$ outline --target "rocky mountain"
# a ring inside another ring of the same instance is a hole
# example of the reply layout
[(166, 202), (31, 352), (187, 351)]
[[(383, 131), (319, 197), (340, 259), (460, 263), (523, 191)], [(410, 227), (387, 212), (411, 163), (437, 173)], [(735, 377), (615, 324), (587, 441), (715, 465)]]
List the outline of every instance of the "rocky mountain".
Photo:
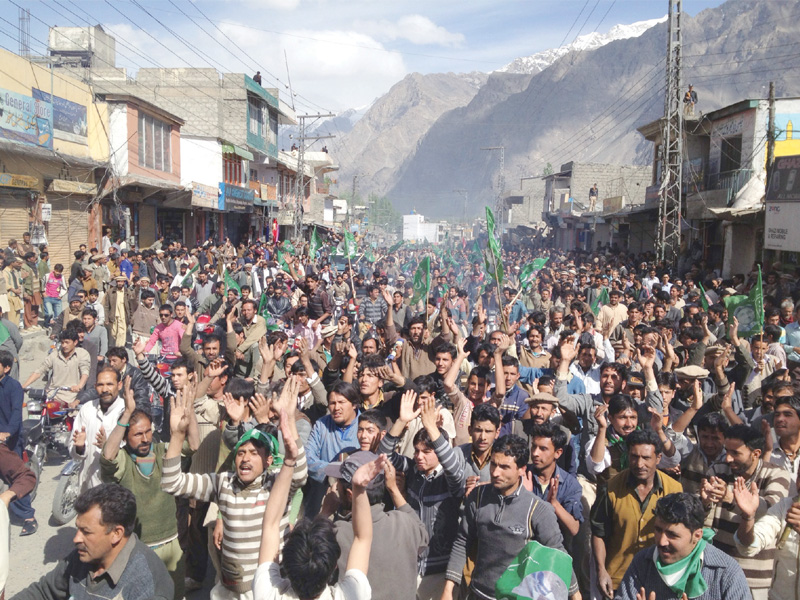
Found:
[[(327, 144), (340, 163), (341, 169), (338, 177), (345, 189), (354, 176), (358, 176), (360, 193), (385, 193), (397, 178), (398, 170), (414, 153), (421, 139), (442, 114), (469, 103), (487, 79), (487, 75), (480, 73), (455, 74), (451, 73), (422, 75), (414, 72), (396, 84), (383, 96), (375, 101), (360, 119), (353, 119), (357, 114), (339, 115), (335, 121), (321, 124), (315, 134), (329, 133), (338, 136)], [(339, 123), (346, 118), (351, 125), (350, 131), (343, 131), (348, 125)]]
[(542, 71), (560, 58), (572, 52), (591, 51), (617, 40), (633, 38), (642, 35), (645, 31), (666, 20), (666, 17), (659, 19), (646, 20), (627, 25), (615, 25), (605, 34), (594, 32), (576, 38), (574, 42), (554, 49), (550, 49), (525, 57), (518, 58), (497, 70), (498, 72), (531, 75)]
[[(381, 183), (392, 185), (388, 195), (398, 210), (416, 208), (431, 218), (461, 215), (453, 188), (468, 189), (472, 213), (476, 214), (495, 197), (492, 188), (499, 175), (499, 153), (480, 150), (488, 146), (504, 146), (506, 189), (518, 188), (520, 177), (540, 175), (548, 162), (556, 168), (569, 160), (648, 165), (652, 158), (652, 146), (637, 133), (636, 128), (663, 115), (666, 23), (656, 24), (638, 37), (613, 41), (593, 50), (569, 52), (535, 75), (493, 72), (477, 93), (462, 105), (443, 113), (422, 137), (418, 127), (408, 137), (404, 129), (383, 119), (383, 129), (371, 129), (362, 141), (385, 153), (366, 157), (372, 165), (392, 162)], [(699, 110), (707, 112), (745, 98), (765, 98), (768, 81), (775, 80), (778, 96), (800, 96), (800, 71), (796, 70), (797, 55), (789, 52), (800, 33), (800, 2), (764, 2), (760, 0), (730, 0), (716, 8), (683, 17), (684, 81), (693, 83), (699, 95)], [(392, 106), (385, 116), (424, 109), (412, 103), (397, 104), (399, 97), (389, 92), (353, 129), (370, 122), (371, 111), (391, 99)], [(398, 138), (408, 140), (411, 136), (421, 140), (398, 169), (393, 153)], [(342, 164), (349, 162), (348, 156), (339, 156)]]

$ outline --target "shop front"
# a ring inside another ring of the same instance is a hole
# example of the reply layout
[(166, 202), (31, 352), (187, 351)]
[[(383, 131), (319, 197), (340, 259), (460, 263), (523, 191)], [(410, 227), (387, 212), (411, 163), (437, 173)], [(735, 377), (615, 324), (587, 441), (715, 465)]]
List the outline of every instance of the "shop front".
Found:
[(252, 237), (252, 225), (250, 216), (254, 211), (253, 205), (255, 197), (254, 190), (222, 182), (218, 185), (220, 191), (218, 203), (219, 210), (225, 212), (223, 233), (225, 237), (230, 238), (231, 242), (238, 245), (241, 241), (247, 243)]

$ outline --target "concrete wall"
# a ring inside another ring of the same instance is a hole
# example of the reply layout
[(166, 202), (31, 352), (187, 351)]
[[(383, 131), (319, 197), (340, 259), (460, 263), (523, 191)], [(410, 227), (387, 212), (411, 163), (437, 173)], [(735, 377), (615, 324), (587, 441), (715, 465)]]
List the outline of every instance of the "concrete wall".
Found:
[(594, 183), (598, 184), (598, 206), (595, 210), (602, 210), (602, 199), (618, 196), (625, 196), (627, 205), (644, 204), (645, 194), (645, 188), (650, 184), (652, 173), (651, 166), (612, 165), (608, 164), (580, 163), (573, 163), (570, 191), (573, 199), (589, 208), (589, 190)]
[(111, 149), (111, 163), (114, 174), (118, 176), (124, 176), (128, 174), (129, 156), (129, 147), (127, 142), (128, 136), (128, 126), (127, 105), (124, 103), (115, 103), (110, 105), (109, 110), (109, 134)]
[(169, 171), (163, 171), (146, 167), (139, 163), (139, 146), (138, 123), (140, 108), (130, 103), (127, 106), (127, 127), (128, 135), (127, 139), (128, 153), (128, 171), (133, 174), (139, 174), (156, 179), (162, 179), (176, 184), (180, 183), (181, 177), (180, 130), (176, 125), (170, 125), (170, 157), (171, 167)]
[(181, 172), (181, 184), (187, 187), (192, 181), (213, 187), (217, 187), (223, 176), (223, 163), (220, 142), (216, 139), (201, 138), (182, 135), (180, 143), (182, 163)]

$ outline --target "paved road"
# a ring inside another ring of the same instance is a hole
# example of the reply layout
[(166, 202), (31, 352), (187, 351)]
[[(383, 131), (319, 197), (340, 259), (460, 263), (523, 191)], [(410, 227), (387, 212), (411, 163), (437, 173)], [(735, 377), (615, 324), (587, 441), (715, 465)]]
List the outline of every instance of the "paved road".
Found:
[[(57, 562), (69, 554), (73, 547), (72, 540), (75, 533), (74, 522), (61, 526), (56, 526), (50, 519), (52, 499), (58, 483), (58, 475), (66, 459), (51, 456), (42, 473), (36, 498), (33, 503), (39, 525), (38, 532), (31, 536), (19, 537), (20, 525), (12, 523), (10, 534), (11, 540), (10, 569), (4, 597), (9, 598), (54, 568)], [(20, 377), (23, 382), (46, 354), (50, 344), (44, 334), (33, 334), (25, 337), (25, 342), (20, 359)], [(212, 581), (207, 580), (206, 587), (186, 596), (190, 600), (207, 600)], [(209, 566), (209, 575), (213, 579), (213, 567)]]

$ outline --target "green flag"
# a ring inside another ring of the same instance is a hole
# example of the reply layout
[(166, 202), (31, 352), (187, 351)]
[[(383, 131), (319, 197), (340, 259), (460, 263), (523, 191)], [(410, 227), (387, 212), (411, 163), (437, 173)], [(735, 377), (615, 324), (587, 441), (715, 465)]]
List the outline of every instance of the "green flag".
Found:
[(276, 259), (278, 263), (281, 267), (283, 269), (287, 272), (289, 272), (289, 267), (284, 257), (284, 252), (278, 249), (276, 252)]
[(4, 343), (5, 341), (9, 339), (10, 335), (9, 331), (5, 325), (1, 323), (0, 324), (0, 344)]
[(545, 265), (548, 262), (549, 258), (537, 258), (532, 263), (534, 270), (541, 270)]
[(257, 314), (263, 317), (266, 322), (268, 331), (275, 331), (280, 329), (277, 321), (269, 311), (266, 306), (267, 294), (263, 293), (260, 298), (257, 310)]
[(728, 327), (732, 326), (734, 317), (738, 320), (738, 336), (743, 337), (749, 337), (763, 332), (764, 320), (763, 293), (761, 272), (760, 267), (756, 284), (750, 291), (748, 295), (729, 296), (725, 298), (725, 305), (728, 311)]
[(388, 249), (387, 254), (391, 254), (395, 252), (401, 248), (405, 242), (404, 240), (400, 240), (400, 241), (394, 244)]
[(500, 288), (504, 278), (500, 245), (495, 234), (495, 219), (493, 213), (489, 207), (486, 207), (487, 231), (488, 236), (487, 247), (487, 252), (485, 256), (485, 262), (487, 270)]
[(537, 600), (541, 598), (560, 600), (568, 598), (573, 570), (573, 561), (570, 555), (562, 551), (542, 545), (538, 542), (531, 540), (513, 560), (496, 582), (494, 597), (500, 600)]
[(296, 255), (296, 250), (292, 244), (289, 240), (285, 240), (283, 244), (283, 250), (287, 252), (292, 255)]
[(703, 283), (698, 283), (699, 288), (701, 293), (700, 300), (702, 307), (705, 312), (708, 312), (709, 307), (708, 300), (706, 296), (706, 292), (702, 284)]
[(411, 306), (415, 306), (420, 301), (428, 296), (431, 284), (430, 265), (430, 257), (426, 256), (421, 262), (415, 273), (413, 281), (413, 296), (411, 300)]
[(310, 240), (309, 251), (309, 258), (314, 260), (318, 251), (323, 247), (323, 243), (317, 232), (316, 226), (315, 226)]
[(523, 287), (531, 281), (534, 273), (542, 268), (546, 263), (548, 259), (546, 258), (538, 258), (523, 267), (520, 272), (520, 283)]
[(364, 256), (365, 260), (371, 263), (375, 263), (376, 259), (372, 252), (370, 248), (369, 247), (364, 251)]
[(239, 285), (233, 278), (230, 274), (226, 267), (223, 277), (226, 288), (226, 293), (231, 289), (235, 289), (241, 296), (241, 290)]
[(487, 230), (488, 236), (488, 246), (499, 262), (501, 258), (500, 245), (497, 239), (495, 231), (495, 219), (493, 213), (489, 207), (486, 207)]
[(357, 244), (355, 238), (351, 232), (345, 232), (344, 237), (344, 251), (345, 255), (349, 258), (353, 258), (357, 253)]
[(595, 300), (591, 305), (592, 312), (596, 317), (599, 312), (601, 307), (609, 303), (610, 299), (609, 298), (608, 289), (603, 286), (601, 292)]
[(182, 287), (193, 287), (194, 282), (193, 281), (193, 275), (199, 268), (199, 263), (198, 263), (188, 271), (181, 284)]

